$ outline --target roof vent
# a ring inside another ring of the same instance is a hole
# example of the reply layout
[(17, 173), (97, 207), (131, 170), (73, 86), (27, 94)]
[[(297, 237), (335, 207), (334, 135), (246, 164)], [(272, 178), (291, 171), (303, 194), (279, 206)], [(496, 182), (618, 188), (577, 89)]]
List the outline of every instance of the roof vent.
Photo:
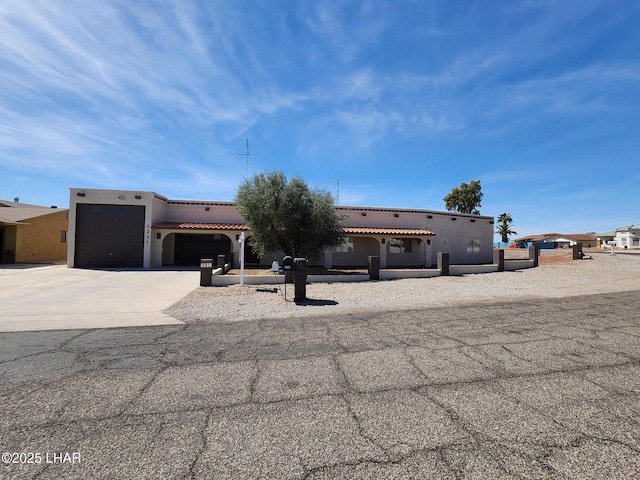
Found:
[(19, 203), (20, 199), (19, 197), (14, 197), (14, 201), (15, 203)]

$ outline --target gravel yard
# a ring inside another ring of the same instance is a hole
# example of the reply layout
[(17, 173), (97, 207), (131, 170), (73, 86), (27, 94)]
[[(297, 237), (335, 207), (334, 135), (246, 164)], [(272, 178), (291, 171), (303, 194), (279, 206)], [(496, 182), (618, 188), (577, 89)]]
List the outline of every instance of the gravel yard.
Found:
[(422, 279), (407, 279), (354, 283), (311, 283), (307, 285), (308, 303), (297, 306), (293, 301), (293, 285), (287, 286), (287, 300), (283, 295), (284, 285), (209, 287), (200, 287), (164, 312), (187, 323), (202, 322), (229, 322), (273, 318), (289, 318), (377, 311), (407, 310), (467, 303), (506, 302), (516, 299), (553, 298), (635, 290), (640, 289), (640, 254), (611, 254), (597, 253), (590, 259), (540, 267), (520, 271)]

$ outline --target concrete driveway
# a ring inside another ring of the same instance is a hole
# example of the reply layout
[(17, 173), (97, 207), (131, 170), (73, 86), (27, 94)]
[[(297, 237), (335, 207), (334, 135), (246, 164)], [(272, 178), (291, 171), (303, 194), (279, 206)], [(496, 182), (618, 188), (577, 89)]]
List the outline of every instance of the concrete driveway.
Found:
[(199, 286), (199, 271), (120, 271), (71, 269), (61, 265), (32, 266), (28, 265), (3, 265), (0, 269), (0, 332), (64, 329), (77, 329), (177, 324), (182, 323), (161, 312), (194, 289)]

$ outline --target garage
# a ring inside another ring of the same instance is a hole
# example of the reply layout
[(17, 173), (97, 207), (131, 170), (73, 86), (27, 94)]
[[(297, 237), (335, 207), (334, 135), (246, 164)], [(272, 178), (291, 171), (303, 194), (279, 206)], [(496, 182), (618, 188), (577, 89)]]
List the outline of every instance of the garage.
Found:
[(78, 204), (76, 209), (75, 250), (75, 266), (83, 268), (142, 267), (144, 254), (144, 241), (145, 207), (133, 205), (91, 204)]

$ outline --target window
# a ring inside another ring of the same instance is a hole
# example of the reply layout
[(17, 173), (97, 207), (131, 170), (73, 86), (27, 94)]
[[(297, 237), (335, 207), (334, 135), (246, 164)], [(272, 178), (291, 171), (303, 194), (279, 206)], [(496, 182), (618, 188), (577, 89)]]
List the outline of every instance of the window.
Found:
[(60, 242), (63, 243), (67, 243), (67, 231), (65, 230), (61, 230), (60, 235)]
[(335, 248), (335, 252), (342, 253), (352, 253), (354, 250), (354, 242), (352, 237), (343, 237), (342, 240), (343, 241), (341, 245)]
[(412, 245), (411, 239), (392, 238), (389, 242), (389, 253), (411, 253), (412, 249), (411, 247)]
[(476, 240), (469, 240), (467, 244), (467, 253), (473, 253), (471, 254), (479, 253), (480, 251), (480, 242)]

